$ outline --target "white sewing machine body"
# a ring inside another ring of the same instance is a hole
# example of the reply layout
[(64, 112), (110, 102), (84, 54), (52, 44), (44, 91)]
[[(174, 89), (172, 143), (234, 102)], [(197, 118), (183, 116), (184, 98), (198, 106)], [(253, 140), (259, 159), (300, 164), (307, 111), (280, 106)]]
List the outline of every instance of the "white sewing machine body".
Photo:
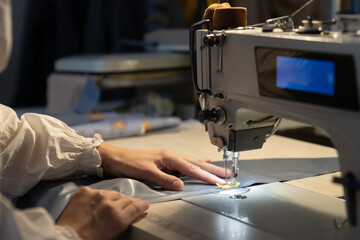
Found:
[[(358, 188), (360, 179), (360, 116), (359, 107), (360, 77), (358, 73), (360, 69), (360, 37), (352, 33), (300, 34), (293, 32), (262, 32), (261, 28), (244, 28), (221, 31), (197, 30), (195, 35), (196, 63), (193, 67), (196, 80), (195, 85), (199, 93), (199, 98), (204, 120), (211, 142), (221, 149), (225, 148), (230, 151), (240, 151), (261, 148), (267, 135), (271, 133), (278, 117), (283, 117), (307, 123), (321, 128), (329, 134), (339, 154), (341, 170), (343, 178), (338, 180), (344, 184), (347, 202), (348, 217), (350, 224), (350, 239), (356, 239), (360, 234), (360, 192)], [(216, 34), (218, 41), (210, 42)]]

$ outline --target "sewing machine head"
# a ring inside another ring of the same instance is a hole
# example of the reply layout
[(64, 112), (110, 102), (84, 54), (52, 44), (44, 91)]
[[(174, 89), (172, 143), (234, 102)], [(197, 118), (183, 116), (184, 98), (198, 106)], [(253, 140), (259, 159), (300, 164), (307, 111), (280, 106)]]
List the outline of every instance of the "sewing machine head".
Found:
[[(360, 37), (354, 33), (328, 32), (321, 31), (317, 34), (301, 34), (294, 31), (266, 32), (259, 28), (242, 28), (226, 30), (213, 30), (207, 21), (192, 26), (190, 33), (190, 46), (194, 84), (199, 96), (201, 110), (198, 119), (204, 123), (212, 144), (227, 151), (236, 152), (261, 148), (265, 141), (275, 130), (281, 117), (302, 121), (322, 128), (330, 135), (339, 155), (343, 179), (336, 179), (344, 185), (346, 194), (349, 220), (352, 227), (352, 236), (360, 236), (360, 194), (359, 190), (360, 168), (360, 129), (359, 98), (360, 76), (358, 72), (360, 68)], [(196, 30), (206, 23), (207, 29)]]

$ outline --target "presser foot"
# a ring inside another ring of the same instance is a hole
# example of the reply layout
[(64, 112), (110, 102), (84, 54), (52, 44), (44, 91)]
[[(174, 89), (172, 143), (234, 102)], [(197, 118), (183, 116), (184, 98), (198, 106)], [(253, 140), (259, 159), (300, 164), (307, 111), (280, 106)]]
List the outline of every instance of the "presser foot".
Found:
[(226, 184), (222, 185), (217, 183), (216, 185), (223, 190), (235, 188), (240, 186), (240, 182), (238, 182), (235, 178), (231, 178)]

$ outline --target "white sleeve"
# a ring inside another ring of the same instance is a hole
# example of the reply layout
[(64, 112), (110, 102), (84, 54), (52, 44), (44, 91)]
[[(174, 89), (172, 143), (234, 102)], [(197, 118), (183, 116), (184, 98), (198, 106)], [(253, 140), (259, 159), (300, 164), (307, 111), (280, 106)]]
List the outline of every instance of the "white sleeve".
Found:
[(12, 25), (11, 0), (0, 0), (0, 50), (1, 48), (0, 55), (0, 72), (2, 72), (6, 67), (10, 58), (12, 47)]
[(50, 215), (42, 208), (32, 208), (24, 210), (15, 209), (10, 202), (6, 199), (0, 194), (0, 239), (17, 239), (26, 240), (41, 239), (74, 240), (80, 239), (77, 234), (72, 228), (68, 227), (56, 226)]
[(12, 109), (0, 104), (0, 192), (11, 197), (21, 196), (34, 186), (41, 180), (50, 180), (62, 178), (75, 175), (97, 175), (102, 176), (101, 159), (96, 147), (100, 145), (102, 141), (101, 136), (97, 134), (92, 138), (85, 138), (75, 133), (72, 129), (62, 122), (52, 117), (38, 114), (24, 114), (19, 121), (16, 114)]

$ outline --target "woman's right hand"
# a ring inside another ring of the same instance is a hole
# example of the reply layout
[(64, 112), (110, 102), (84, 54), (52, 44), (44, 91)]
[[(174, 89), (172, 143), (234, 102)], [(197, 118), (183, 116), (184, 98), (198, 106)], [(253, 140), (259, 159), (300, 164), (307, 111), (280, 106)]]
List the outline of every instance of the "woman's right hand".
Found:
[(149, 203), (146, 201), (141, 199), (128, 196), (115, 191), (101, 190), (97, 190), (87, 187), (83, 187), (74, 194), (68, 205), (58, 220), (57, 224), (61, 226), (68, 226), (73, 228), (82, 239), (112, 239), (122, 233), (132, 224), (146, 216), (145, 212), (149, 207)]

